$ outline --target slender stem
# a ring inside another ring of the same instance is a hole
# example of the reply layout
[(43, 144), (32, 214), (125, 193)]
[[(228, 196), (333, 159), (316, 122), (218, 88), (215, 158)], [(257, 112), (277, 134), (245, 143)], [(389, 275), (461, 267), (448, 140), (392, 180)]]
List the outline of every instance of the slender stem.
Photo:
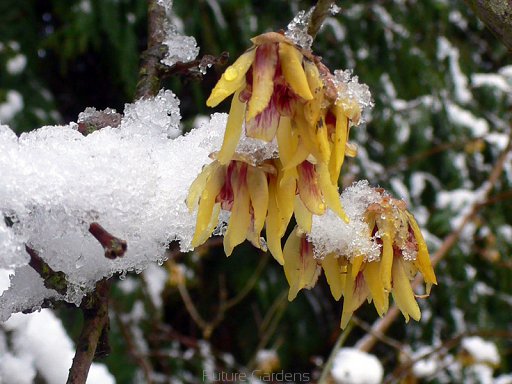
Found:
[(25, 245), (25, 248), (30, 257), (29, 265), (40, 275), (44, 282), (45, 288), (52, 289), (63, 295), (65, 295), (67, 291), (67, 283), (64, 272), (58, 271), (54, 271), (39, 255), (36, 251), (27, 245)]
[(99, 343), (108, 328), (108, 299), (110, 284), (107, 279), (102, 279), (96, 285), (95, 290), (84, 298), (81, 306), (84, 319), (84, 324), (78, 341), (75, 355), (69, 373), (67, 384), (79, 384), (86, 383), (89, 370), (96, 353)]
[(314, 38), (319, 31), (324, 21), (330, 13), (331, 6), (336, 2), (332, 0), (318, 0), (311, 16), (311, 19), (308, 30), (308, 34)]
[(346, 340), (350, 334), (354, 326), (354, 322), (350, 321), (346, 328), (343, 331), (338, 338), (322, 371), (322, 373), (318, 381), (318, 384), (324, 384), (328, 383), (328, 379), (330, 371), (331, 371), (334, 360), (339, 350), (344, 344)]
[[(431, 259), (433, 267), (447, 255), (449, 251), (457, 242), (466, 225), (471, 222), (485, 205), (483, 203), (492, 190), (500, 177), (512, 151), (512, 126), (507, 146), (500, 155), (487, 180), (482, 186), (482, 200), (475, 203), (472, 208), (463, 218), (459, 226), (452, 231), (444, 240)], [(384, 334), (400, 313), (396, 305), (393, 305), (385, 316), (376, 321), (372, 327), (372, 332), (368, 333), (356, 343), (356, 348), (365, 351), (370, 351), (378, 341), (376, 334)], [(421, 284), (423, 280), (422, 276), (418, 275), (411, 285), (414, 288)]]
[(160, 89), (160, 80), (159, 71), (160, 61), (165, 54), (167, 49), (163, 44), (165, 36), (164, 25), (166, 16), (165, 9), (159, 4), (157, 0), (148, 0), (148, 39), (147, 50), (141, 54), (141, 63), (139, 71), (139, 80), (137, 84), (135, 95), (135, 99), (146, 98), (157, 95)]

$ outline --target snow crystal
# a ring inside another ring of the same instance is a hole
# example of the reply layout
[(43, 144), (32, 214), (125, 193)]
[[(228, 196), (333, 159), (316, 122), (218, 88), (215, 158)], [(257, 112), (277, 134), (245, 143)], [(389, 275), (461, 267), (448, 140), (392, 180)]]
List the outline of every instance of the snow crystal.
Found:
[(461, 345), (463, 349), (467, 352), (474, 358), (477, 363), (487, 363), (493, 365), (498, 365), (500, 362), (500, 358), (497, 347), (494, 343), (487, 341), (477, 336), (467, 337), (462, 339)]
[(125, 115), (122, 128), (126, 133), (136, 135), (146, 135), (151, 134), (156, 137), (160, 135), (164, 138), (175, 138), (181, 134), (180, 123), (181, 117), (179, 107), (179, 101), (171, 90), (161, 90), (154, 99), (141, 99), (132, 104), (126, 104), (124, 113)]
[(12, 75), (16, 75), (22, 73), (26, 66), (27, 60), (26, 56), (22, 54), (18, 54), (8, 60), (6, 64), (6, 68), (8, 73)]
[(307, 235), (309, 240), (314, 244), (315, 256), (321, 259), (331, 252), (351, 258), (364, 253), (369, 261), (378, 259), (380, 255), (380, 249), (377, 243), (373, 241), (368, 234), (368, 226), (364, 220), (364, 214), (368, 206), (381, 200), (383, 196), (369, 186), (368, 181), (363, 180), (344, 190), (341, 196), (341, 201), (346, 213), (350, 220), (349, 223), (344, 222), (333, 212), (329, 210), (323, 216), (313, 216), (313, 220), (311, 232)]
[(299, 46), (310, 51), (313, 40), (313, 37), (308, 34), (308, 29), (311, 19), (312, 13), (314, 8), (311, 8), (307, 13), (303, 10), (298, 13), (288, 25), (284, 35), (287, 37)]
[(382, 382), (384, 371), (381, 363), (375, 356), (354, 348), (341, 348), (335, 356), (331, 373), (335, 383), (340, 384), (378, 384)]
[(349, 102), (355, 101), (359, 106), (362, 113), (366, 110), (373, 108), (374, 104), (371, 93), (368, 86), (359, 82), (358, 76), (353, 76), (352, 70), (335, 70), (334, 73), (336, 86), (338, 90), (338, 94), (337, 103), (340, 103), (344, 107), (350, 108), (350, 105), (345, 105)]
[(197, 56), (199, 52), (199, 47), (197, 47), (197, 43), (194, 37), (182, 35), (179, 33), (175, 23), (171, 22), (173, 18), (172, 8), (173, 4), (173, 0), (158, 0), (158, 3), (165, 9), (166, 19), (164, 23), (164, 27), (166, 34), (162, 43), (168, 47), (168, 51), (165, 57), (160, 61), (167, 66), (172, 66), (178, 62), (188, 62), (194, 60)]
[[(167, 138), (179, 132), (178, 102), (171, 93), (165, 92), (151, 102), (147, 100), (126, 106), (126, 115), (118, 128), (104, 128), (84, 136), (77, 131), (77, 125), (46, 127), (21, 135), (19, 139), (6, 127), (0, 128), (0, 172), (2, 179), (0, 186), (0, 210), (11, 217), (12, 226), (6, 229), (2, 223), (1, 242), (17, 249), (22, 244), (29, 244), (54, 270), (65, 272), (68, 282), (68, 291), (64, 299), (72, 303), (79, 304), (83, 295), (93, 288), (95, 282), (116, 272), (141, 271), (152, 262), (165, 259), (164, 248), (170, 241), (179, 240), (182, 250), (188, 250), (195, 227), (195, 213), (190, 213), (184, 203), (190, 185), (203, 166), (211, 162), (209, 154), (219, 149), (225, 127), (225, 116), (213, 116), (210, 122), (184, 136), (171, 140)], [(40, 306), (45, 299), (60, 297), (55, 291), (47, 289), (36, 272), (29, 266), (19, 266), (15, 271), (11, 286), (0, 298), (0, 319), (5, 320), (11, 313)], [(87, 230), (92, 222), (97, 222), (115, 236), (127, 241), (128, 248), (124, 257), (113, 260), (105, 258), (102, 246)], [(15, 264), (20, 265), (26, 262), (26, 255), (22, 253), (11, 260)], [(149, 115), (152, 109), (157, 123), (151, 124)]]
[[(17, 314), (4, 324), (5, 328), (12, 333), (12, 348), (14, 353), (6, 361), (4, 356), (0, 357), (0, 382), (15, 383), (26, 381), (9, 381), (6, 375), (18, 368), (25, 367), (26, 371), (18, 371), (18, 375), (28, 376), (36, 370), (48, 384), (58, 384), (66, 382), (74, 354), (73, 344), (66, 332), (60, 320), (49, 310), (43, 310), (39, 313), (34, 313), (30, 315)], [(102, 364), (92, 363), (87, 383), (100, 383), (110, 384), (115, 382), (113, 377)]]
[(17, 113), (18, 114), (24, 107), (24, 101), (22, 95), (18, 91), (14, 90), (10, 90), (6, 92), (6, 99), (4, 103), (0, 103), (0, 123), (7, 123), (11, 121)]
[(28, 254), (25, 252), (23, 239), (13, 233), (12, 229), (7, 226), (4, 219), (5, 216), (0, 209), (0, 268), (6, 269), (13, 268), (27, 264), (29, 260)]
[(3, 383), (29, 384), (33, 383), (36, 375), (36, 371), (30, 359), (23, 357), (17, 357), (10, 353), (4, 353), (0, 358), (0, 382)]

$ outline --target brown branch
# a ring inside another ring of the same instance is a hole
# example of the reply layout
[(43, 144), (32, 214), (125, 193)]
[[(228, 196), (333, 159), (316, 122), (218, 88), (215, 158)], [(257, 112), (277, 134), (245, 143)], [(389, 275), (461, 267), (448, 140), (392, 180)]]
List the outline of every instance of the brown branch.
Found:
[(94, 222), (90, 224), (89, 231), (97, 240), (103, 246), (106, 258), (113, 259), (123, 256), (127, 249), (127, 245), (126, 241), (118, 238), (114, 236), (104, 229), (100, 224)]
[(476, 15), (503, 44), (507, 47), (509, 51), (512, 51), (512, 2), (509, 0), (464, 0)]
[(94, 291), (89, 294), (84, 298), (80, 307), (82, 309), (84, 325), (78, 340), (76, 351), (69, 373), (67, 384), (79, 384), (86, 383), (87, 377), (92, 361), (95, 357), (99, 357), (96, 352), (101, 351), (103, 356), (109, 349), (106, 343), (106, 335), (109, 327), (108, 314), (108, 299), (110, 284), (107, 279), (102, 279), (96, 285)]
[[(473, 205), (471, 211), (466, 214), (457, 228), (454, 229), (444, 240), (431, 259), (433, 267), (447, 255), (449, 251), (459, 240), (460, 236), (467, 224), (474, 220), (478, 213), (485, 205), (479, 201)], [(393, 305), (387, 313), (373, 324), (371, 333), (367, 334), (357, 342), (356, 347), (363, 351), (370, 351), (378, 341), (375, 334), (384, 334), (399, 314), (400, 312), (396, 305)], [(482, 199), (487, 197), (494, 187), (502, 173), (508, 157), (512, 151), (512, 128), (509, 136), (509, 140), (507, 145), (500, 155), (487, 180), (483, 185)], [(419, 274), (412, 283), (412, 287), (415, 288), (423, 282), (423, 277)]]
[(336, 2), (332, 0), (318, 0), (313, 11), (309, 25), (308, 29), (308, 33), (314, 39), (321, 27), (324, 21), (330, 13), (331, 8)]
[(504, 339), (512, 339), (512, 332), (507, 330), (479, 330), (481, 331), (464, 332), (444, 341), (437, 347), (412, 359), (408, 359), (407, 361), (396, 367), (394, 371), (384, 380), (383, 384), (387, 384), (399, 382), (402, 377), (408, 374), (408, 373), (416, 363), (431, 356), (441, 354), (444, 350), (446, 352), (460, 344), (463, 338), (472, 336), (489, 337)]
[(45, 287), (56, 291), (62, 295), (65, 295), (67, 292), (67, 284), (66, 277), (64, 273), (60, 271), (55, 271), (40, 257), (36, 251), (27, 245), (25, 245), (26, 252), (29, 254), (30, 258), (29, 265), (40, 275), (43, 280)]

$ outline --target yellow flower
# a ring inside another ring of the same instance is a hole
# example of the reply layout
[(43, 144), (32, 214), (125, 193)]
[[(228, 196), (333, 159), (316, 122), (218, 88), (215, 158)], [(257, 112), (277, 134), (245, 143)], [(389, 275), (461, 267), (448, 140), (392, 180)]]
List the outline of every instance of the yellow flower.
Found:
[(224, 247), (227, 257), (231, 254), (234, 247), (247, 239), (255, 246), (259, 248), (266, 248), (259, 238), (265, 222), (269, 203), (269, 196), (267, 175), (276, 172), (271, 164), (266, 163), (255, 165), (238, 155), (235, 160), (230, 161), (227, 165), (223, 165), (217, 160), (206, 166), (192, 184), (190, 188), (186, 203), (191, 212), (198, 206), (196, 227), (192, 242), (192, 247), (197, 247), (207, 240), (217, 226), (220, 210), (222, 209), (232, 212), (229, 221), (224, 237)]
[(232, 159), (244, 126), (246, 136), (269, 142), (277, 138), (282, 164), (286, 169), (295, 167), (307, 159), (327, 164), (331, 182), (336, 186), (345, 154), (355, 156), (354, 147), (347, 142), (350, 120), (356, 124), (361, 110), (356, 102), (347, 100), (339, 101), (336, 81), (327, 68), (312, 53), (297, 46), (282, 34), (270, 32), (251, 39), (254, 45), (237, 59), (224, 73), (214, 88), (207, 102), (208, 106), (214, 107), (234, 93), (223, 143), (217, 158), (221, 164), (226, 164)]
[(284, 271), (290, 286), (289, 299), (292, 300), (300, 289), (314, 286), (321, 267), (324, 271), (333, 296), (337, 300), (344, 297), (341, 327), (345, 328), (355, 310), (359, 308), (365, 300), (373, 302), (378, 314), (382, 316), (387, 312), (389, 305), (389, 294), (391, 293), (396, 304), (408, 322), (409, 317), (419, 321), (421, 314), (410, 283), (418, 271), (422, 274), (426, 284), (426, 293), (429, 294), (432, 285), (437, 283), (424, 239), (414, 218), (406, 209), (404, 202), (382, 194), (382, 200), (367, 207), (365, 220), (368, 225), (368, 235), (382, 246), (379, 260), (370, 260), (364, 254), (349, 258), (342, 255), (328, 254), (322, 259), (314, 257), (313, 246), (307, 242), (305, 235), (296, 229), (289, 237), (284, 248)]

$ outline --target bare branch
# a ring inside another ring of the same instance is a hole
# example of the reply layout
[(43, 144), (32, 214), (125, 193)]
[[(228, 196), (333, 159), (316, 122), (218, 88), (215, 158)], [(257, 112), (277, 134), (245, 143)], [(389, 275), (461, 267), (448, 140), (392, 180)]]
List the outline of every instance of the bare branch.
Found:
[(507, 48), (512, 52), (512, 2), (508, 0), (464, 0), (476, 15)]
[(311, 19), (308, 30), (308, 34), (314, 38), (317, 34), (326, 18), (330, 13), (331, 6), (335, 4), (335, 1), (331, 0), (318, 0), (313, 12), (311, 16)]

